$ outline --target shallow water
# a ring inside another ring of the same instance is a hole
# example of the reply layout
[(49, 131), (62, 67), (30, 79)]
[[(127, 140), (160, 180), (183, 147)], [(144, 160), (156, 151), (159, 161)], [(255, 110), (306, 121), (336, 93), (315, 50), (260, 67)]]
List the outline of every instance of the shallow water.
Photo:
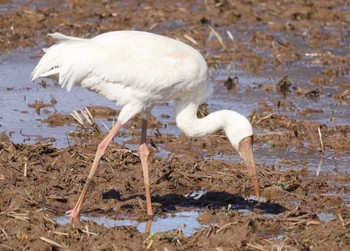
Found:
[[(180, 229), (186, 236), (190, 236), (199, 230), (199, 229), (207, 227), (207, 225), (203, 225), (199, 223), (197, 219), (199, 215), (199, 212), (194, 210), (195, 211), (189, 211), (177, 212), (173, 214), (168, 214), (163, 217), (155, 217), (151, 224), (151, 228), (150, 233), (157, 233)], [(144, 233), (146, 232), (146, 226), (147, 222), (139, 222), (135, 220), (125, 219), (118, 219), (118, 220), (102, 216), (82, 215), (80, 218), (81, 221), (91, 221), (96, 223), (96, 224), (110, 228), (120, 226), (131, 226), (136, 227), (139, 232)], [(65, 216), (58, 216), (54, 218), (57, 223), (61, 225), (70, 224), (69, 218)]]
[(330, 213), (318, 213), (317, 216), (321, 221), (328, 222), (333, 220), (337, 218), (334, 214)]

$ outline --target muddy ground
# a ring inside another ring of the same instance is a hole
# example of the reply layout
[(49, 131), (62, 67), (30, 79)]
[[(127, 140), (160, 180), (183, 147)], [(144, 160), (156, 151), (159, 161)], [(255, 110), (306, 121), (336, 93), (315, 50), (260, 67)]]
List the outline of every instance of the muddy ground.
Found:
[[(319, 176), (287, 156), (278, 163), (258, 164), (263, 200), (258, 203), (253, 194), (243, 163), (208, 159), (208, 156), (232, 154), (232, 148), (221, 132), (202, 139), (189, 139), (182, 135), (177, 136), (158, 133), (157, 128), (165, 126), (154, 117), (150, 125), (154, 133), (150, 137), (152, 152), (150, 173), (154, 208), (158, 217), (171, 213), (196, 209), (200, 211), (199, 222), (207, 226), (186, 237), (181, 230), (149, 234), (140, 232), (134, 227), (105, 227), (86, 220), (76, 225), (59, 225), (53, 217), (63, 214), (74, 205), (84, 184), (98, 143), (104, 136), (89, 128), (82, 129), (77, 125), (77, 135), (87, 138), (79, 144), (62, 149), (41, 143), (29, 145), (14, 143), (5, 131), (0, 137), (0, 250), (241, 250), (350, 250), (349, 163), (342, 163), (342, 173), (334, 166), (334, 173), (321, 172)], [(345, 46), (350, 40), (350, 7), (346, 0), (292, 1), (163, 1), (52, 1), (51, 6), (39, 1), (26, 1), (20, 5), (4, 0), (0, 4), (0, 52), (5, 53), (22, 48), (47, 46), (52, 42), (46, 37), (47, 33), (59, 31), (68, 35), (88, 37), (110, 30), (133, 29), (150, 31), (180, 39), (202, 51), (212, 69), (221, 64), (233, 64), (252, 74), (257, 74), (268, 67), (277, 71), (299, 62), (305, 53), (291, 37), (301, 39), (313, 54), (310, 64), (323, 65), (320, 77), (309, 79), (308, 87), (293, 85), (287, 77), (276, 83), (261, 84), (257, 87), (267, 95), (278, 94), (279, 98), (269, 103), (263, 101), (248, 115), (256, 131), (256, 150), (267, 145), (272, 151), (290, 146), (321, 158), (324, 151), (331, 151), (335, 159), (350, 155), (350, 127), (348, 123), (334, 124), (309, 120), (310, 115), (323, 113), (323, 107), (295, 109), (284, 97), (304, 97), (311, 100), (325, 97), (337, 104), (348, 108), (350, 97), (350, 49)], [(142, 172), (137, 152), (114, 142), (102, 160), (83, 206), (83, 214), (101, 215), (115, 219), (125, 218), (141, 221), (146, 220)], [(53, 114), (45, 122), (55, 127), (75, 122), (68, 114)], [(226, 29), (241, 30), (249, 26), (258, 27), (243, 40), (232, 38)], [(138, 122), (136, 118), (126, 128), (125, 133), (132, 135), (129, 143), (137, 144), (139, 133), (137, 129)], [(119, 112), (95, 106), (93, 115), (111, 118)], [(225, 84), (229, 93), (235, 94), (235, 81), (228, 79), (214, 84)], [(199, 189), (207, 192), (198, 199), (183, 196)], [(172, 153), (161, 159), (155, 155), (162, 149)], [(35, 103), (30, 110), (34, 115), (44, 107)], [(231, 205), (239, 205), (245, 212), (235, 210)], [(337, 118), (336, 114), (324, 120), (332, 122)], [(278, 169), (280, 163), (286, 164), (290, 168)], [(245, 93), (254, 95), (254, 87)], [(341, 53), (331, 53), (342, 46)], [(203, 108), (201, 115), (207, 113)], [(282, 37), (275, 34), (287, 34)]]

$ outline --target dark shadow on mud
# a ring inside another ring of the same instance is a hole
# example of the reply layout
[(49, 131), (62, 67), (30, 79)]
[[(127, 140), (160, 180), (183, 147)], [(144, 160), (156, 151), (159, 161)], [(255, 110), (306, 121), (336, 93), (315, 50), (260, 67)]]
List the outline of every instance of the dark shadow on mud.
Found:
[(122, 198), (121, 193), (114, 189), (112, 189), (108, 191), (103, 193), (102, 195), (102, 199), (115, 199), (120, 201), (124, 201), (126, 200)]
[[(211, 191), (202, 194), (201, 196), (185, 196), (176, 194), (158, 195), (153, 195), (152, 198), (153, 203), (159, 204), (163, 211), (176, 211), (176, 207), (191, 208), (209, 208), (211, 209), (230, 208), (230, 210), (246, 210), (253, 211), (258, 213), (267, 214), (278, 214), (282, 213), (285, 209), (284, 207), (277, 203), (266, 201), (268, 202), (258, 202), (257, 200), (249, 199), (245, 199), (240, 196), (231, 194), (226, 192)], [(117, 190), (113, 189), (103, 193), (103, 199), (116, 199), (120, 201), (127, 201), (138, 197), (144, 200), (145, 199), (144, 195), (132, 195), (123, 199), (121, 195)], [(123, 205), (122, 208), (128, 207), (128, 205)]]
[(153, 201), (162, 205), (162, 209), (169, 211), (173, 211), (176, 210), (176, 207), (189, 207), (202, 208), (206, 207), (212, 209), (216, 209), (225, 208), (229, 207), (232, 210), (248, 210), (266, 214), (278, 214), (282, 213), (286, 209), (278, 203), (268, 202), (259, 202), (256, 200), (248, 199), (244, 199), (243, 197), (225, 192), (210, 191), (212, 192), (207, 192), (198, 198), (194, 198), (189, 196), (185, 197), (180, 195), (174, 194), (170, 194), (162, 196), (158, 195), (152, 197)]

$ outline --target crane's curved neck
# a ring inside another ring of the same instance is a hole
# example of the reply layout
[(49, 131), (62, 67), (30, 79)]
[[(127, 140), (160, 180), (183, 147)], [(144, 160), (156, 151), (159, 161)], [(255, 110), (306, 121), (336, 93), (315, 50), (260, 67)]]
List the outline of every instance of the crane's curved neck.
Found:
[(249, 121), (242, 115), (236, 112), (228, 110), (223, 110), (214, 112), (203, 118), (197, 118), (197, 112), (199, 104), (194, 102), (189, 101), (177, 100), (175, 103), (175, 113), (177, 126), (189, 137), (198, 137), (207, 135), (216, 132), (217, 130), (224, 129), (226, 135), (234, 147), (237, 148), (240, 141), (245, 137), (250, 136), (253, 134), (251, 125)]
[(218, 130), (223, 128), (224, 124), (223, 116), (220, 116), (220, 112), (214, 112), (203, 118), (197, 118), (198, 104), (185, 102), (175, 102), (175, 113), (177, 126), (189, 137), (197, 137), (206, 135), (214, 132)]

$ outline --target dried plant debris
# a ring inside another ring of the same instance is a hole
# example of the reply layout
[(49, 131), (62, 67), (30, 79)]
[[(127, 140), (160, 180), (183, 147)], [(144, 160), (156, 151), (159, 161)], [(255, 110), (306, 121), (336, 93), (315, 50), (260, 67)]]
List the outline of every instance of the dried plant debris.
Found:
[(289, 81), (288, 76), (283, 77), (276, 85), (276, 88), (281, 94), (286, 95), (290, 93), (290, 88), (292, 84), (290, 80)]
[(336, 99), (348, 105), (350, 104), (350, 89), (348, 89), (340, 93), (338, 93), (333, 95), (334, 99)]

